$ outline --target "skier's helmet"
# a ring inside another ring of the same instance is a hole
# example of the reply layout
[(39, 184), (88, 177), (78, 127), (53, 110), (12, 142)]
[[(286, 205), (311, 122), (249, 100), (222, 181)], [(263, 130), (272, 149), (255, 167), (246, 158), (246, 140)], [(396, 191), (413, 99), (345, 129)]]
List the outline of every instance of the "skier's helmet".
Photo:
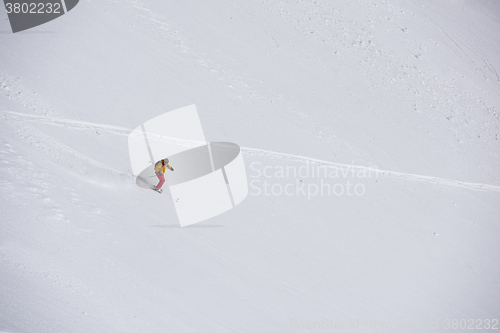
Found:
[(169, 163), (169, 159), (167, 158), (166, 158), (162, 161), (164, 161), (164, 163), (168, 164)]

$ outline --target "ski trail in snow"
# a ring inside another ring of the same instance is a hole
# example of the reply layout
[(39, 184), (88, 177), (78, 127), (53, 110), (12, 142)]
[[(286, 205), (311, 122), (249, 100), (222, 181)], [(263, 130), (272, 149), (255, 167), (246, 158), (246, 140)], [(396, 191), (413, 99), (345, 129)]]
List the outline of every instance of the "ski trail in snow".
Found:
[(46, 116), (33, 115), (22, 113), (10, 111), (4, 111), (4, 113), (15, 116), (28, 118), (34, 121), (41, 123), (64, 127), (69, 127), (74, 129), (87, 130), (100, 130), (119, 135), (128, 136), (131, 130), (128, 128), (117, 126), (100, 124), (68, 119), (50, 117)]
[[(132, 130), (128, 128), (124, 127), (87, 122), (75, 120), (51, 117), (45, 116), (33, 115), (10, 111), (3, 111), (11, 116), (24, 117), (30, 119), (35, 122), (80, 130), (90, 130), (94, 131), (98, 130), (109, 133), (128, 137)], [(188, 147), (195, 147), (205, 142), (184, 140), (165, 136), (162, 135), (161, 137), (154, 133), (146, 132), (149, 138), (155, 138), (159, 140), (171, 143), (174, 143)], [(141, 138), (143, 134), (141, 131)]]
[[(414, 174), (380, 169), (374, 166), (365, 166), (333, 162), (314, 158), (297, 155), (278, 152), (255, 148), (241, 147), (241, 151), (246, 155), (251, 156), (261, 156), (298, 162), (310, 163), (328, 167), (357, 172), (365, 172), (374, 173), (377, 175), (385, 175), (413, 181), (421, 181), (434, 184), (460, 187), (473, 190), (492, 191), (500, 191), (500, 186), (488, 184), (468, 182), (424, 175)], [(26, 117), (41, 123), (83, 130), (102, 130), (114, 134), (128, 137), (132, 130), (128, 128), (118, 126), (101, 124), (74, 120), (33, 115), (9, 111), (4, 111), (4, 113), (20, 117)], [(192, 144), (199, 143), (193, 141)]]

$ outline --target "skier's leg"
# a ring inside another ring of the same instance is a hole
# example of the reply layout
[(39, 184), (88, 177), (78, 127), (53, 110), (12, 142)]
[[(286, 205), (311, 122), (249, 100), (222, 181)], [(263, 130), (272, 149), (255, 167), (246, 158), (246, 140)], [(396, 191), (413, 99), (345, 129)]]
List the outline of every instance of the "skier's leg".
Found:
[(164, 175), (163, 174), (159, 175), (157, 174), (158, 179), (159, 177), (159, 182), (157, 186), (156, 185), (157, 189), (161, 189), (161, 188), (165, 181)]

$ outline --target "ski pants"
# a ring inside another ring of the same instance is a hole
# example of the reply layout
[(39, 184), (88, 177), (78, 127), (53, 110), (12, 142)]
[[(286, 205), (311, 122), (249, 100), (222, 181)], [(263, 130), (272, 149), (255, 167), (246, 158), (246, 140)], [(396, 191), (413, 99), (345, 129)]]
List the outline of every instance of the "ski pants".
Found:
[(156, 174), (159, 180), (159, 182), (157, 186), (158, 189), (160, 189), (163, 185), (165, 181), (164, 174), (157, 174), (159, 173)]

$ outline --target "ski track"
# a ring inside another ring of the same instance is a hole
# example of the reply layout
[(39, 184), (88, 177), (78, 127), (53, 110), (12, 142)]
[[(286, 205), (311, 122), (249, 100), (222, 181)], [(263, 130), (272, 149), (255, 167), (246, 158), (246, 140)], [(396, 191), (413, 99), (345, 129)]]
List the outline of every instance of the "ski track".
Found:
[[(488, 184), (468, 182), (437, 177), (415, 174), (380, 169), (375, 166), (365, 166), (333, 162), (309, 157), (272, 151), (254, 148), (241, 147), (241, 151), (248, 156), (260, 156), (297, 162), (305, 162), (327, 167), (336, 168), (358, 172), (367, 172), (374, 173), (378, 176), (381, 175), (392, 176), (406, 180), (417, 181), (421, 181), (433, 184), (459, 187), (472, 190), (493, 191), (500, 191), (500, 186)], [(114, 134), (128, 137), (132, 130), (124, 127), (66, 119), (34, 115), (10, 111), (3, 111), (7, 115), (22, 118), (40, 123), (82, 130), (102, 130)], [(192, 141), (193, 144), (198, 142)]]

